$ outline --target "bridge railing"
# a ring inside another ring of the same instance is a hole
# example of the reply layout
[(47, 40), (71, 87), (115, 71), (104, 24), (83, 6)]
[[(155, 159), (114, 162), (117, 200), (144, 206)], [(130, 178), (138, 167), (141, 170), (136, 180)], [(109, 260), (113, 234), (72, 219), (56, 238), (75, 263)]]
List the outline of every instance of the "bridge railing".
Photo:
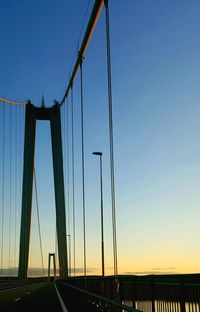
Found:
[(94, 311), (111, 312), (120, 312), (124, 311), (131, 312), (142, 312), (141, 310), (135, 309), (124, 304), (122, 304), (112, 300), (90, 292), (85, 289), (83, 289), (70, 285), (65, 282), (66, 283), (61, 282), (64, 287), (69, 288), (73, 291), (78, 301), (81, 296), (85, 301), (86, 301), (93, 307)]
[(43, 282), (47, 281), (47, 278), (43, 277), (35, 278), (28, 278), (25, 280), (19, 280), (16, 276), (16, 278), (3, 277), (5, 278), (0, 279), (0, 291), (11, 289), (13, 288), (20, 287), (25, 285), (34, 283)]
[(146, 312), (164, 312), (168, 311), (179, 312), (200, 312), (200, 274), (195, 274), (193, 275), (179, 275), (151, 276), (119, 276), (117, 282), (114, 277), (97, 277), (77, 278), (73, 278), (69, 279), (68, 283), (73, 286), (80, 288), (87, 291), (119, 303), (126, 303), (135, 309), (139, 309)]

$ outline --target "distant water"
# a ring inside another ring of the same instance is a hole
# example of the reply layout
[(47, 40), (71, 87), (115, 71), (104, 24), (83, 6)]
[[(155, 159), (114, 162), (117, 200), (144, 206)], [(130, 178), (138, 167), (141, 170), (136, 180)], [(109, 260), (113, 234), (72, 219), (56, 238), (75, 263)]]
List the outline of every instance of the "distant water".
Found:
[[(40, 277), (45, 275), (46, 277), (48, 273), (48, 269), (44, 269), (44, 271), (43, 273), (43, 269), (39, 268), (32, 268), (28, 269), (28, 277)], [(2, 276), (11, 277), (16, 277), (18, 274), (18, 268), (5, 268), (3, 269), (2, 270)], [(53, 269), (50, 270), (52, 271), (50, 271), (53, 276)]]
[[(181, 312), (180, 302), (159, 301), (155, 301), (155, 311), (158, 312), (164, 312), (168, 311)], [(136, 302), (136, 309), (138, 309), (145, 312), (152, 312), (151, 303), (151, 301), (140, 301)], [(195, 303), (190, 302), (186, 303), (185, 304), (185, 311), (188, 312), (200, 312), (200, 305), (199, 303)], [(130, 301), (126, 300), (128, 301), (123, 301), (123, 305), (124, 304), (128, 306), (131, 307), (133, 306), (133, 302), (129, 300)]]

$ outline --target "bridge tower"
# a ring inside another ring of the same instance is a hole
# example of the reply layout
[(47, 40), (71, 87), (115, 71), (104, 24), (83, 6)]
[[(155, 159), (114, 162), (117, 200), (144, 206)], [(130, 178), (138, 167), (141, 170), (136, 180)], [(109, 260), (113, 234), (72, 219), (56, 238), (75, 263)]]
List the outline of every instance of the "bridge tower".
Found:
[(22, 203), (21, 223), (20, 244), (18, 277), (23, 280), (27, 278), (28, 262), (29, 253), (30, 235), (31, 215), (32, 203), (33, 178), (35, 143), (36, 121), (39, 120), (49, 120), (51, 128), (52, 153), (53, 157), (54, 187), (55, 189), (56, 223), (58, 244), (58, 254), (60, 278), (64, 278), (68, 277), (67, 249), (66, 234), (65, 202), (64, 191), (63, 162), (61, 131), (60, 105), (56, 104), (48, 109), (43, 104), (41, 108), (33, 106), (30, 102), (26, 105), (25, 124), (24, 155), (23, 176)]

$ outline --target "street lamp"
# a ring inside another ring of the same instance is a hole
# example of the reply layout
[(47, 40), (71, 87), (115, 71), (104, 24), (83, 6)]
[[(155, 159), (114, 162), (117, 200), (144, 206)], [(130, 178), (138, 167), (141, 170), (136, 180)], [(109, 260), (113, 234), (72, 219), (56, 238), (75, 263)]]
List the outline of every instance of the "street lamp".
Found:
[(103, 193), (102, 176), (102, 157), (103, 153), (101, 152), (94, 152), (91, 154), (98, 156), (99, 156), (100, 160), (100, 181), (101, 197), (101, 240), (102, 256), (102, 275), (103, 277), (105, 272), (104, 263), (104, 237), (103, 220)]

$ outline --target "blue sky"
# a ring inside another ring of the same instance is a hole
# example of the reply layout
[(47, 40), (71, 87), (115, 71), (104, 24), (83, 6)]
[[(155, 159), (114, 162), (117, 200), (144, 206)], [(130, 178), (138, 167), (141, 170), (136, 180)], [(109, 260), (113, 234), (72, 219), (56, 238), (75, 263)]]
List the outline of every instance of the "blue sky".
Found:
[[(199, 1), (168, 1), (110, 0), (110, 14), (114, 126), (117, 224), (119, 267), (119, 273), (134, 272), (199, 272), (199, 237), (198, 225), (200, 200), (199, 195), (200, 151), (198, 142), (200, 133), (199, 116), (200, 45), (199, 40)], [(1, 0), (0, 4), (2, 13), (0, 30), (1, 48), (0, 95), (16, 100), (25, 100), (29, 97), (35, 105), (40, 105), (42, 95), (45, 95), (46, 103), (49, 107), (54, 99), (61, 100), (67, 84), (72, 62), (77, 52), (77, 44), (83, 19), (88, 1), (52, 1)], [(100, 245), (98, 160), (90, 154), (95, 150), (101, 150), (105, 154), (103, 159), (105, 222), (105, 241), (107, 274), (112, 273), (112, 245), (108, 129), (108, 117), (104, 12), (102, 12), (86, 54), (83, 71), (84, 78), (86, 195), (87, 241), (88, 267), (95, 272), (100, 273)], [(39, 123), (37, 130), (36, 161), (43, 241), (46, 247), (44, 253), (47, 260), (47, 252), (54, 250), (55, 232), (52, 163), (48, 123)], [(74, 85), (75, 141), (75, 183), (77, 223), (77, 267), (83, 267), (82, 241), (81, 169), (80, 132), (80, 81), (78, 75)], [(36, 227), (33, 226), (31, 257), (32, 266), (40, 265), (34, 257), (34, 251), (37, 245)], [(88, 17), (94, 1), (90, 0)], [(34, 216), (33, 224), (37, 223)]]

